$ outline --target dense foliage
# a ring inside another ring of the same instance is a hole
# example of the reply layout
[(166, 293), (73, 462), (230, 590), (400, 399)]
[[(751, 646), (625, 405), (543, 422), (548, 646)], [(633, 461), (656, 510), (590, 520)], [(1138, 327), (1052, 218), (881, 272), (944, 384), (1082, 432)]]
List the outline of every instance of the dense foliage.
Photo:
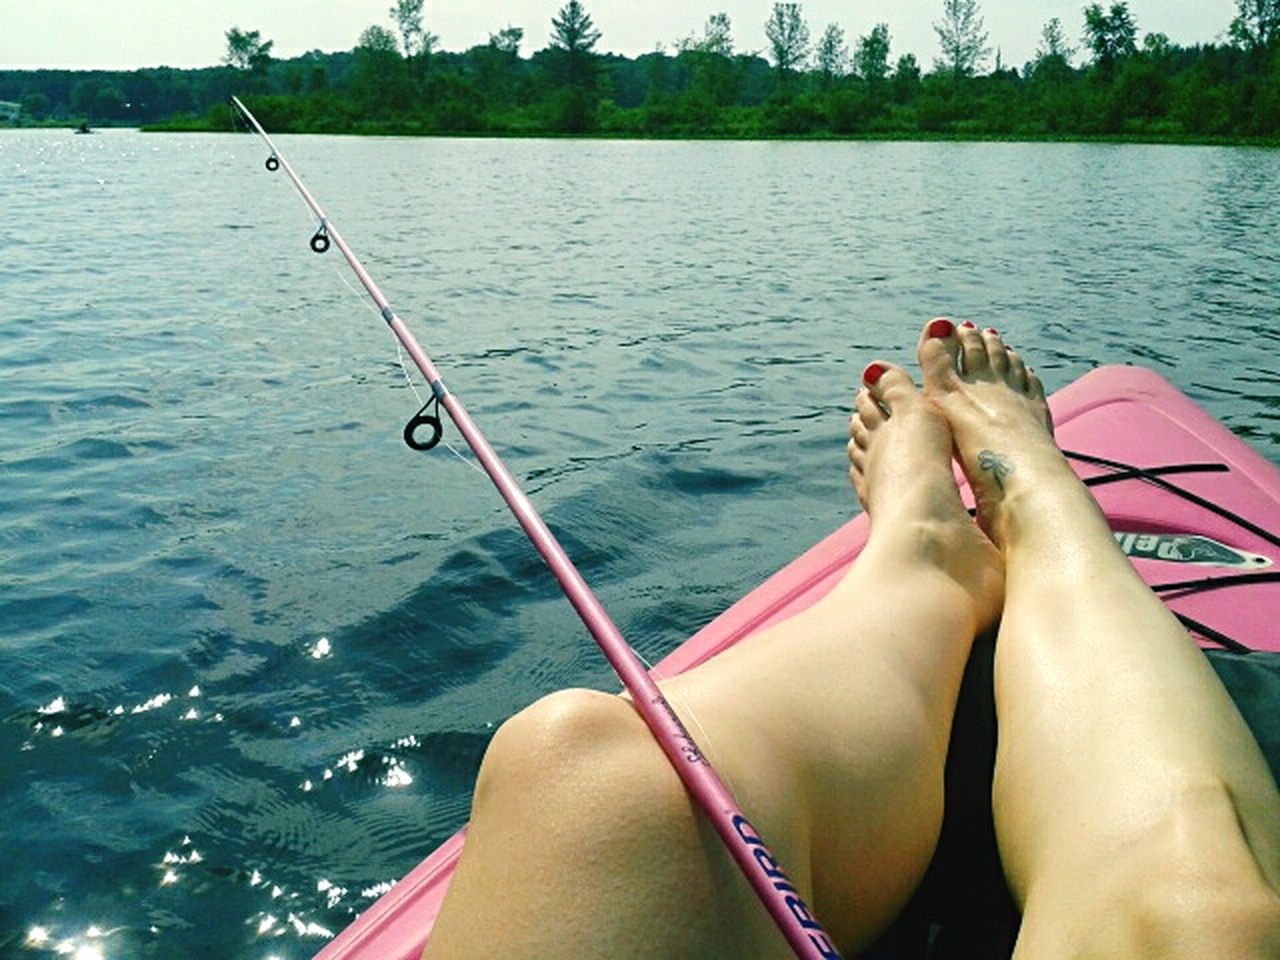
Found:
[(244, 94), (271, 130), (296, 132), (545, 134), (556, 133), (667, 137), (882, 136), (1237, 138), (1280, 138), (1280, 0), (1238, 0), (1238, 17), (1223, 28), (1231, 43), (1178, 47), (1161, 33), (1142, 33), (1126, 3), (1091, 4), (1080, 13), (1080, 64), (1059, 18), (1046, 24), (1037, 55), (1021, 68), (986, 67), (990, 47), (976, 0), (942, 0), (937, 30), (944, 55), (926, 74), (911, 53), (894, 56), (886, 24), (849, 41), (838, 24), (829, 24), (814, 43), (800, 5), (780, 2), (760, 31), (769, 57), (735, 50), (729, 16), (716, 13), (701, 33), (633, 59), (597, 51), (601, 36), (581, 0), (569, 0), (552, 18), (552, 43), (528, 56), (521, 55), (522, 29), (509, 26), (492, 33), (489, 42), (459, 53), (436, 50), (437, 38), (422, 23), (422, 0), (398, 0), (390, 10), (392, 28), (375, 24), (364, 31), (352, 51), (273, 60), (270, 43), (254, 31), (228, 30), (224, 66), (192, 70), (158, 68), (129, 71), (0, 71), (0, 100), (22, 105), (18, 122), (154, 125), (175, 129), (230, 129), (227, 95)]

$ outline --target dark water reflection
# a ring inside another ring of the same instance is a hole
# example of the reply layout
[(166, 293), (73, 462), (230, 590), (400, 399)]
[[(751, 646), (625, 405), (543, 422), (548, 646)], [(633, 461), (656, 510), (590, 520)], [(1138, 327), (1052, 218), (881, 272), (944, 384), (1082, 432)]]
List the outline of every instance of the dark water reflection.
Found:
[[(540, 694), (571, 683), (611, 687), (608, 672), (482, 478), (446, 450), (419, 461), (397, 438), (416, 405), (380, 323), (348, 288), (334, 260), (306, 252), (311, 224), (285, 183), (262, 172), (262, 152), (249, 138), (104, 135), (80, 139), (54, 132), (0, 134), (0, 739), (0, 954), (39, 957), (304, 957), (465, 819), (472, 773), (496, 723)], [(1103, 361), (1153, 365), (1274, 460), (1280, 452), (1278, 154), (1262, 150), (1060, 145), (586, 143), (289, 139), (282, 144), (421, 336), (642, 654), (655, 659), (854, 510), (842, 464), (845, 405), (862, 366), (873, 354), (906, 363), (917, 326), (934, 313), (970, 317), (1002, 329), (1056, 388)]]

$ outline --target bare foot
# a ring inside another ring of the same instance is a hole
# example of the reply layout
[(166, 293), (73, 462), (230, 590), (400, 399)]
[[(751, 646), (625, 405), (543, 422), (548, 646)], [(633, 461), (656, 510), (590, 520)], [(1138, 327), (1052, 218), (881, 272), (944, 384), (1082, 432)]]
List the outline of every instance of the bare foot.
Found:
[(1021, 356), (1004, 343), (995, 329), (978, 330), (971, 322), (957, 326), (947, 319), (935, 319), (925, 326), (917, 349), (924, 378), (924, 396), (944, 415), (954, 437), (956, 455), (974, 493), (981, 527), (1004, 549), (1015, 532), (1013, 504), (1036, 489), (1062, 481), (1077, 485), (1075, 477), (1052, 437), (1052, 423), (1041, 381), (1029, 370)]
[(908, 553), (910, 559), (937, 567), (961, 584), (973, 597), (980, 627), (995, 621), (1003, 601), (1003, 570), (998, 551), (971, 520), (959, 496), (951, 466), (953, 443), (951, 431), (942, 413), (923, 396), (905, 371), (879, 360), (867, 366), (851, 419), (848, 452), (851, 479), (861, 502), (872, 520), (868, 550), (888, 549)]

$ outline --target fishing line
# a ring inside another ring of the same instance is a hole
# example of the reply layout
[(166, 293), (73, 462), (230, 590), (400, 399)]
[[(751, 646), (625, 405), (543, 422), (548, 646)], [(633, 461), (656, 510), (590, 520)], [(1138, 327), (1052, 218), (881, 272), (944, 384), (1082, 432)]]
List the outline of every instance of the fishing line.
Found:
[(365, 296), (360, 293), (336, 264), (333, 268), (334, 273), (347, 287), (363, 309), (370, 310), (374, 315), (378, 315), (378, 311), (370, 303), (366, 302)]
[[(803, 960), (839, 960), (840, 954), (754, 826), (749, 821), (665, 697), (536, 509), (458, 398), (446, 386), (439, 371), (305, 185), (248, 108), (235, 96), (230, 101), (271, 150), (265, 164), (268, 171), (284, 173), (320, 223), (308, 244), (317, 255), (336, 247), (430, 387), (432, 396), (406, 425), (403, 440), (414, 449), (429, 450), (442, 441), (444, 415), (448, 416), (542, 558), (631, 697), (632, 702), (692, 798), (701, 809), (797, 957)], [(423, 441), (420, 428), (429, 426), (432, 435)]]
[[(688, 699), (664, 691), (668, 698), (675, 700), (692, 722), (698, 733), (697, 740), (704, 748), (704, 752), (710, 755), (715, 753), (714, 743)], [(732, 777), (726, 772), (721, 772), (721, 777), (725, 780), (731, 791), (736, 791), (736, 786)], [(648, 668), (652, 671), (652, 665)]]
[[(701, 735), (697, 738), (699, 743), (705, 745), (707, 753), (714, 753), (712, 740), (690, 703), (687, 699), (664, 691), (666, 697), (681, 706)], [(649, 673), (653, 672), (656, 666), (637, 650), (636, 655)], [(722, 777), (728, 784), (732, 791), (735, 785), (727, 773), (721, 773)]]
[[(665, 690), (664, 695), (671, 701), (683, 708), (683, 712), (687, 715), (699, 732), (700, 736), (696, 738), (699, 743), (704, 745), (706, 754), (714, 753), (712, 738), (711, 738), (688, 700)], [(650, 674), (656, 666), (638, 650), (635, 650), (636, 656)], [(726, 781), (731, 791), (734, 790), (734, 783), (731, 777), (726, 773), (720, 773), (721, 777)]]
[[(398, 338), (392, 332), (392, 338), (396, 347), (398, 362), (405, 381), (421, 408), (426, 405), (406, 365), (403, 347)], [(337, 266), (334, 266), (334, 273), (350, 291), (362, 308), (381, 318), (376, 308), (366, 300)], [(483, 477), (487, 477), (484, 471), (449, 442), (446, 438), (441, 437), (440, 443), (465, 465)]]
[[(426, 406), (405, 364), (403, 346), (396, 339), (397, 357), (406, 382), (421, 407)], [(442, 437), (440, 443), (465, 465), (487, 480), (487, 474), (476, 464), (451, 444), (448, 439)]]

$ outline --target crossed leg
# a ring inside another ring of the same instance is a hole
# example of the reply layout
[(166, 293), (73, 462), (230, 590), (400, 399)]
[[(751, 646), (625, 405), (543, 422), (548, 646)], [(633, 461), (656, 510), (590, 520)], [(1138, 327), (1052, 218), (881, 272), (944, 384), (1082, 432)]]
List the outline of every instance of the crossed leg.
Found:
[[(1003, 579), (997, 552), (964, 512), (951, 472), (952, 439), (945, 422), (899, 368), (877, 363), (868, 368), (850, 425), (851, 477), (873, 524), (868, 546), (837, 588), (808, 611), (742, 642), (712, 661), (663, 685), (669, 699), (844, 953), (871, 943), (900, 910), (929, 864), (941, 822), (943, 770), (956, 696), (973, 637), (999, 614)], [(503, 725), (490, 747), (477, 782), (467, 846), (425, 956), (437, 960), (478, 956), (486, 943), (520, 958), (683, 958), (741, 960), (790, 957), (788, 949), (625, 699), (585, 690), (547, 697)]]
[(1006, 559), (1006, 599), (996, 653), (996, 696), (1000, 730), (993, 798), (1001, 859), (1024, 916), (1016, 960), (1071, 958), (1280, 958), (1280, 795), (1254, 739), (1204, 657), (1118, 549), (1103, 515), (1051, 440), (1041, 384), (995, 333), (934, 320), (918, 344), (927, 397), (944, 413), (953, 431), (958, 455), (978, 498), (980, 520)]

